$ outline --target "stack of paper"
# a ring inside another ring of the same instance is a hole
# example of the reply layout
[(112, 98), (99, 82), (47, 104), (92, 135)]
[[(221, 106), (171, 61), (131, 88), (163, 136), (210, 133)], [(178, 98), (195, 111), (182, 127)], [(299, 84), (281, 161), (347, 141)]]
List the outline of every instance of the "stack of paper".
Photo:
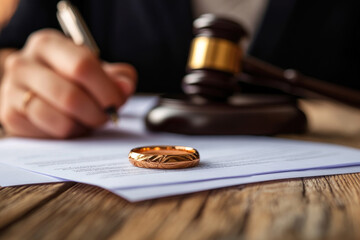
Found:
[[(266, 137), (244, 136), (187, 136), (171, 134), (156, 134), (146, 132), (143, 122), (144, 115), (157, 99), (150, 97), (133, 97), (121, 112), (122, 117), (119, 127), (109, 126), (90, 137), (81, 139), (61, 141), (53, 140), (38, 140), (15, 138), (8, 138), (0, 141), (1, 164), (0, 169), (0, 185), (5, 186), (63, 181), (70, 180), (99, 186), (107, 189), (131, 201), (136, 201), (223, 187), (247, 183), (279, 179), (360, 172), (360, 150), (341, 146)], [(200, 152), (200, 165), (194, 168), (171, 170), (143, 169), (132, 166), (128, 160), (128, 153), (132, 148), (147, 145), (178, 145), (194, 147)]]

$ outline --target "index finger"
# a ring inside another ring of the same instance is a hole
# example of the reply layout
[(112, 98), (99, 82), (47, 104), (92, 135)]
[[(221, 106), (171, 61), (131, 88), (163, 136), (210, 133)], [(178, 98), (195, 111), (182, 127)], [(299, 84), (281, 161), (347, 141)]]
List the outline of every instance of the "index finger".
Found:
[(25, 50), (25, 54), (31, 55), (39, 60), (53, 69), (59, 74), (72, 81), (74, 81), (80, 85), (92, 95), (102, 108), (106, 108), (110, 106), (120, 106), (125, 101), (124, 97), (104, 71), (101, 66), (101, 62), (97, 58), (87, 47), (75, 45), (72, 41), (59, 32), (54, 30), (41, 30), (29, 38), (27, 46)]

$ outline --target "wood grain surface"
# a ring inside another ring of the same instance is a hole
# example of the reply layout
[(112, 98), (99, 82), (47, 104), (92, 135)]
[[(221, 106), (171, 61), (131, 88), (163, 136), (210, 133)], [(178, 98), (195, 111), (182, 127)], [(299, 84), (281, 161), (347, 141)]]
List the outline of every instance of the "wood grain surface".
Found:
[[(103, 189), (78, 183), (63, 183), (0, 188), (0, 239), (174, 239), (342, 239), (360, 239), (360, 174), (341, 175), (277, 181), (243, 185), (221, 189), (136, 203), (131, 203)], [(319, 101), (303, 101), (302, 106), (309, 116), (310, 128), (309, 133), (302, 135), (285, 135), (280, 137), (335, 143), (360, 148), (360, 111), (336, 104)]]

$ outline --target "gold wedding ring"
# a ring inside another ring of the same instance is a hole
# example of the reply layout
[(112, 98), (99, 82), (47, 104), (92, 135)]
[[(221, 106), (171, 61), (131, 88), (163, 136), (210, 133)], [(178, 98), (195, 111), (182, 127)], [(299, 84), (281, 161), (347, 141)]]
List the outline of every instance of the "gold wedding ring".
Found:
[(181, 146), (145, 146), (132, 149), (129, 154), (129, 161), (135, 166), (143, 168), (169, 169), (186, 168), (197, 166), (199, 164), (200, 158), (198, 151), (194, 148)]
[(30, 102), (33, 98), (36, 95), (31, 91), (29, 90), (25, 92), (23, 96), (22, 103), (22, 112), (25, 113), (26, 113), (26, 109)]

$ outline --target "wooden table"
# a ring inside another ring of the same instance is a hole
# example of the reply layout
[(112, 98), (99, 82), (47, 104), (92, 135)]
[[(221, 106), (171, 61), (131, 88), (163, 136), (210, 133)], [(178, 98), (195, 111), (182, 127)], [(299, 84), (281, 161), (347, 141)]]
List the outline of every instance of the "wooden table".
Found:
[[(167, 239), (333, 239), (360, 239), (360, 174), (346, 174), (334, 176), (294, 179), (243, 185), (222, 189), (136, 203), (130, 203), (107, 191), (96, 187), (73, 183), (64, 183), (0, 188), (0, 239), (7, 239)], [(336, 143), (360, 148), (360, 111), (339, 105), (321, 101), (302, 101), (302, 107), (309, 116), (310, 132), (304, 135), (288, 135), (279, 137)]]

